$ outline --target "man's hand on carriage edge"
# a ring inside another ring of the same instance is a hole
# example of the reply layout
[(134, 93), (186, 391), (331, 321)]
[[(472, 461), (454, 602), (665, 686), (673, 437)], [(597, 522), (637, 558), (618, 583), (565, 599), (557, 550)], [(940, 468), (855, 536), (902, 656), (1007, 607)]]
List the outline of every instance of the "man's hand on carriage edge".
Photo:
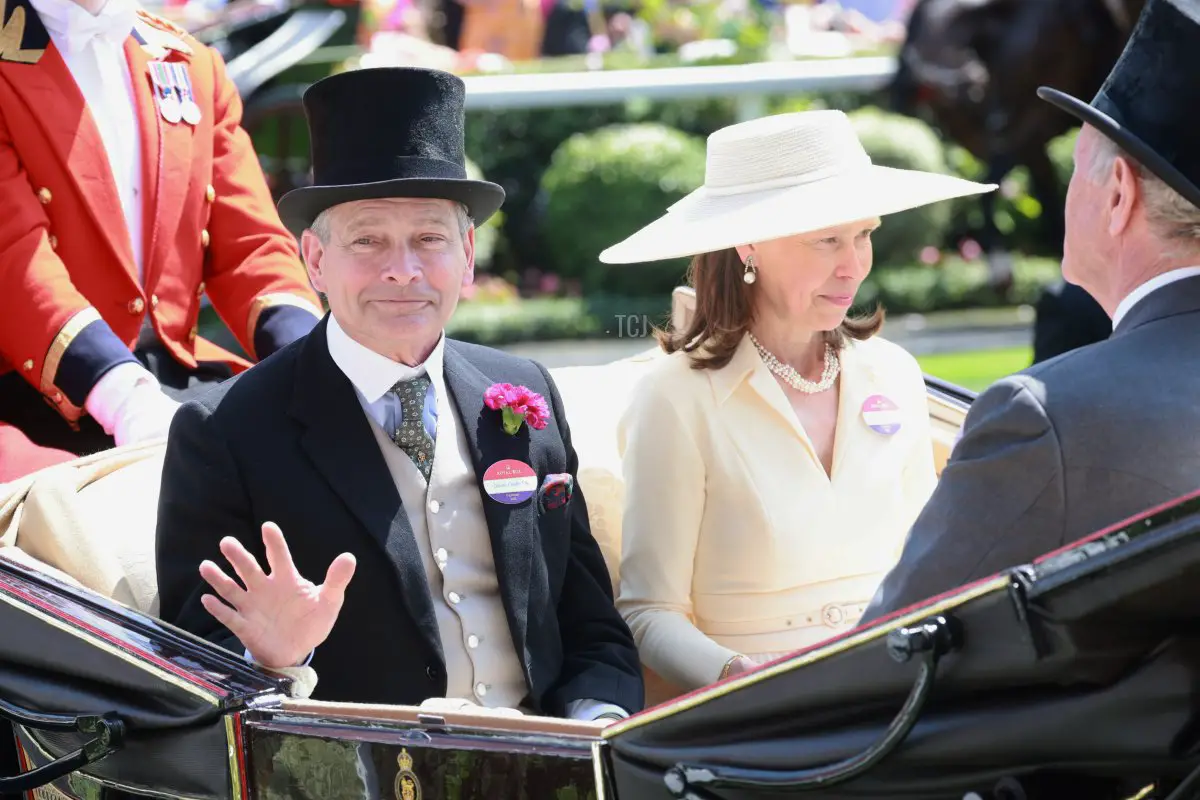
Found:
[(281, 530), (274, 522), (262, 524), (262, 533), (270, 574), (264, 573), (255, 558), (235, 538), (223, 538), (219, 547), (241, 580), (244, 589), (212, 561), (205, 560), (200, 566), (200, 574), (227, 604), (210, 594), (201, 597), (202, 606), (238, 638), (255, 661), (266, 667), (275, 669), (296, 666), (327, 638), (343, 605), (345, 589), (354, 574), (356, 562), (352, 553), (342, 553), (330, 564), (323, 585), (315, 585), (297, 572)]

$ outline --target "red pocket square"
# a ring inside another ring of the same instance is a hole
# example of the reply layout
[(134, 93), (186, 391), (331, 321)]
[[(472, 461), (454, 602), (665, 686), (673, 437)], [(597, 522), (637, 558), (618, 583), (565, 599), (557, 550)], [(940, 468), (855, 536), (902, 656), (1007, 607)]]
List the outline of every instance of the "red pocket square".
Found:
[(574, 478), (568, 473), (559, 473), (546, 475), (539, 491), (539, 503), (544, 510), (556, 509), (566, 504), (571, 499), (573, 492)]

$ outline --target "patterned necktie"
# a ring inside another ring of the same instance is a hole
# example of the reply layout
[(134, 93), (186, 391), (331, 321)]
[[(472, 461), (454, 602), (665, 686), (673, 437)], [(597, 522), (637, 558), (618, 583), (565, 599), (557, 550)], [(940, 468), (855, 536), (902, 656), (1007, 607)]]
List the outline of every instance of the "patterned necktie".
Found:
[(399, 382), (390, 389), (400, 399), (402, 416), (400, 424), (392, 433), (391, 439), (407, 454), (428, 482), (431, 474), (434, 451), (432, 438), (426, 430), (423, 419), (425, 402), (428, 389), (431, 384), (430, 378), (424, 374), (417, 377)]

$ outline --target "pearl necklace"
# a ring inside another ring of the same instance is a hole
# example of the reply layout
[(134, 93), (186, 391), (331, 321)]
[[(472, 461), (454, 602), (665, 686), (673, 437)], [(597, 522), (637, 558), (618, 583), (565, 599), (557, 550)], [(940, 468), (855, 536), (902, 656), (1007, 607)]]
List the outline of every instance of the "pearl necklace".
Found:
[(782, 362), (762, 346), (752, 333), (748, 336), (770, 371), (781, 378), (791, 387), (806, 394), (814, 394), (826, 391), (832, 387), (840, 371), (840, 361), (832, 345), (826, 343), (824, 357), (824, 367), (821, 379), (817, 382), (808, 380), (792, 367)]

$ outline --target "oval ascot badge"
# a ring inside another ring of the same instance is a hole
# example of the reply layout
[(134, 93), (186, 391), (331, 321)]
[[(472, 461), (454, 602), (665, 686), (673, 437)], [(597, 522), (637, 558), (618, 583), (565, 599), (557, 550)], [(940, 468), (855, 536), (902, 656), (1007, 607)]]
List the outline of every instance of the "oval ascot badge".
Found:
[(885, 396), (876, 394), (867, 398), (862, 405), (862, 417), (867, 426), (878, 433), (885, 435), (893, 435), (901, 429), (901, 413), (899, 408), (895, 403)]
[(529, 499), (537, 489), (537, 474), (528, 464), (514, 459), (504, 459), (493, 464), (484, 472), (483, 485), (486, 492), (492, 499), (505, 504), (517, 504)]

